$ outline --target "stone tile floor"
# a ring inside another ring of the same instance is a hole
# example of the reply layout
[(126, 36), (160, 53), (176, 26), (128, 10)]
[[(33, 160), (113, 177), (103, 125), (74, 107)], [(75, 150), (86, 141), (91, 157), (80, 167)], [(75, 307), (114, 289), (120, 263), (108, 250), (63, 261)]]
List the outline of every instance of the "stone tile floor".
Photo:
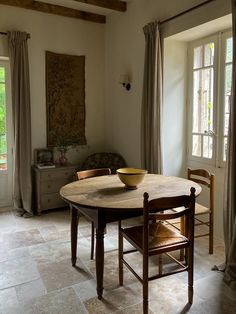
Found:
[[(48, 313), (52, 314), (91, 313), (102, 313), (137, 314), (142, 313), (142, 286), (130, 272), (125, 270), (123, 288), (118, 285), (117, 236), (117, 224), (108, 225), (105, 241), (104, 298), (101, 302), (96, 296), (95, 262), (90, 260), (90, 224), (84, 218), (80, 219), (77, 268), (72, 268), (70, 261), (70, 215), (69, 210), (57, 210), (45, 212), (40, 216), (27, 219), (15, 216), (13, 210), (0, 211), (0, 314), (31, 314)], [(186, 313), (213, 314), (236, 313), (236, 295), (222, 281), (222, 273), (210, 271), (213, 264), (220, 264), (224, 259), (224, 247), (220, 241), (216, 241), (213, 255), (208, 255), (207, 239), (201, 238), (195, 240), (195, 272), (194, 303), (190, 309), (187, 305), (187, 272), (153, 281), (149, 283), (150, 301), (150, 313), (167, 314)], [(132, 262), (136, 269), (141, 269), (141, 260), (137, 253), (133, 255)], [(152, 272), (157, 260), (153, 259), (149, 265)]]

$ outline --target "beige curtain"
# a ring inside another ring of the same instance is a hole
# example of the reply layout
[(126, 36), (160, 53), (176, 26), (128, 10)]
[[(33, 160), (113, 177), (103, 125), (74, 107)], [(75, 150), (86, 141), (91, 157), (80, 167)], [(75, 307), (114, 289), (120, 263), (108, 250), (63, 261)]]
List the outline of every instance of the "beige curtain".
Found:
[(228, 140), (228, 149), (226, 169), (225, 185), (224, 202), (224, 233), (225, 243), (226, 261), (226, 265), (224, 277), (224, 281), (231, 287), (236, 290), (236, 58), (235, 60), (236, 52), (236, 1), (232, 0), (233, 31), (233, 66), (232, 89), (232, 93), (230, 113), (230, 118)]
[(8, 36), (9, 52), (11, 69), (12, 85), (12, 97), (13, 115), (14, 137), (14, 149), (13, 153), (14, 161), (13, 186), (13, 196), (14, 206), (19, 214), (25, 217), (32, 215), (32, 193), (31, 170), (31, 121), (30, 98), (29, 66), (28, 59), (27, 34), (23, 32), (9, 32)]
[(141, 149), (142, 167), (148, 170), (149, 173), (162, 173), (161, 139), (161, 120), (162, 98), (162, 64), (161, 45), (159, 25), (156, 21), (148, 24), (143, 28), (145, 36), (145, 61), (144, 68), (143, 91), (142, 107), (141, 128)]

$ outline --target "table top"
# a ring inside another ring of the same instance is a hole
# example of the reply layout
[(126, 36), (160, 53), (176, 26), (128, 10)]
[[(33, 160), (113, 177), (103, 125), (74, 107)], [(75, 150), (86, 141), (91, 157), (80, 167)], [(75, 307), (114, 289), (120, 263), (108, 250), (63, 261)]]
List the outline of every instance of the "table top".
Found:
[(184, 195), (189, 195), (191, 186), (196, 189), (196, 196), (200, 194), (201, 188), (198, 184), (192, 181), (178, 177), (158, 175), (156, 174), (146, 174), (143, 181), (136, 190), (130, 190), (126, 189), (123, 183), (119, 179), (117, 175), (111, 175), (95, 177), (83, 180), (79, 180), (61, 187), (60, 193), (61, 197), (66, 201), (72, 204), (91, 208), (102, 209), (119, 209), (138, 210), (143, 208), (143, 196), (144, 192), (148, 192), (149, 196), (149, 200), (156, 198)]

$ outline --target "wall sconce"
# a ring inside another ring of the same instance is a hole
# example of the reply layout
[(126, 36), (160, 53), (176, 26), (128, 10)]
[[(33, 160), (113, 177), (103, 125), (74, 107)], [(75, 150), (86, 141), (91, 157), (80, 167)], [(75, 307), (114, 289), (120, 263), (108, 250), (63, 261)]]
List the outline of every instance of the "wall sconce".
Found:
[(131, 86), (130, 81), (128, 75), (124, 74), (122, 75), (120, 75), (119, 82), (121, 84), (127, 89), (125, 90), (130, 90)]

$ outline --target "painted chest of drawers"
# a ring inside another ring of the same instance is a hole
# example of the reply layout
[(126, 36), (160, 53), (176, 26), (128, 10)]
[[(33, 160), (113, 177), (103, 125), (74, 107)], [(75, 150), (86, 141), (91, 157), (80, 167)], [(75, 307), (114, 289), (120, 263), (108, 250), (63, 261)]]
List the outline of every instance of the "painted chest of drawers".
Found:
[(38, 214), (45, 210), (50, 209), (63, 207), (68, 205), (61, 199), (59, 192), (61, 187), (75, 180), (76, 168), (78, 168), (74, 165), (68, 165), (66, 166), (56, 166), (55, 168), (45, 169), (39, 169), (35, 166), (33, 167), (34, 171), (35, 203)]

